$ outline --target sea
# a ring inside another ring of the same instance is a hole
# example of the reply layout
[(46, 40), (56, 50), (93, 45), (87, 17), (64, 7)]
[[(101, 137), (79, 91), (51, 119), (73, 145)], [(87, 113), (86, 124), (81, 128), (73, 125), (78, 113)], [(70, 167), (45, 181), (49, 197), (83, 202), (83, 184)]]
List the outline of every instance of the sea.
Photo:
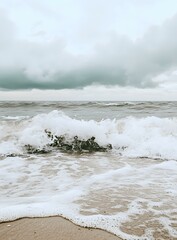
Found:
[[(0, 102), (0, 222), (8, 221), (26, 217), (36, 217), (61, 216), (81, 226), (103, 229), (127, 240), (136, 240), (177, 239), (177, 102), (32, 102), (14, 102)], [(51, 152), (41, 153), (27, 153), (25, 146), (30, 145), (36, 148), (41, 149), (50, 144), (51, 140), (46, 134), (46, 130), (57, 136), (63, 136), (67, 139), (71, 139), (76, 136), (83, 141), (95, 136), (95, 141), (101, 146), (112, 145), (112, 149), (104, 152), (64, 152), (54, 147)]]

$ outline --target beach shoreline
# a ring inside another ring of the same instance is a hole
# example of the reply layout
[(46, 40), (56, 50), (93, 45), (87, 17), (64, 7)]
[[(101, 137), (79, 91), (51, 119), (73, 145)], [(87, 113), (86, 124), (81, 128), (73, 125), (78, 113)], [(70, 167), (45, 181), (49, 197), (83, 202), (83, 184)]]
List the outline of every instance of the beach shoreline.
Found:
[(122, 239), (114, 235), (103, 230), (90, 228), (81, 227), (62, 217), (56, 216), (55, 217), (33, 218), (23, 218), (12, 221), (0, 223), (0, 240), (41, 240), (45, 239), (56, 240), (60, 239), (61, 240), (109, 240), (122, 240)]
[[(173, 104), (173, 110), (171, 115), (166, 115), (167, 110), (171, 107), (171, 103), (112, 103), (63, 103), (18, 103), (8, 103), (1, 103), (0, 122), (0, 200), (0, 222), (10, 221), (5, 223), (0, 223), (0, 240), (62, 239), (83, 240), (89, 239), (100, 240), (108, 239), (143, 240), (177, 240), (177, 191), (176, 187), (177, 177), (177, 130), (176, 126), (177, 120), (177, 103)], [(80, 153), (80, 144), (88, 141), (90, 139), (94, 139), (96, 145), (105, 147), (111, 143), (112, 149), (101, 152)], [(161, 110), (163, 115), (153, 115), (157, 108)], [(68, 147), (68, 152), (63, 151), (62, 146)], [(100, 111), (103, 111), (103, 115), (98, 116)], [(119, 238), (112, 235), (116, 234)]]

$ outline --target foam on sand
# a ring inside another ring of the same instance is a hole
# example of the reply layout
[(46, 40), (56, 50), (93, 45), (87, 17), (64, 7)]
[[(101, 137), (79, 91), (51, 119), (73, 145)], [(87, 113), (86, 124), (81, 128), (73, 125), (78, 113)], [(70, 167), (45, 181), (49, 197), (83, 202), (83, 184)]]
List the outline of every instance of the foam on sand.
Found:
[[(47, 114), (43, 114), (27, 119), (11, 119), (7, 121), (2, 120), (0, 130), (0, 222), (26, 217), (39, 217), (60, 215), (71, 220), (75, 223), (84, 226), (104, 229), (126, 239), (134, 240), (157, 239), (177, 239), (177, 190), (176, 186), (177, 178), (177, 119), (162, 119), (154, 117), (142, 118), (135, 118), (131, 117), (117, 120), (88, 121), (73, 119), (56, 110)], [(109, 152), (89, 154), (68, 154), (62, 153), (58, 150), (43, 155), (27, 154), (24, 150), (24, 144), (31, 144), (37, 147), (42, 147), (50, 143), (50, 139), (46, 136), (45, 129), (50, 130), (53, 134), (64, 135), (69, 139), (76, 135), (83, 140), (95, 135), (98, 143), (102, 145), (110, 143), (113, 145), (113, 150)], [(10, 153), (15, 153), (20, 156), (6, 157)]]
[[(177, 237), (177, 231), (176, 227), (177, 221), (177, 193), (176, 184), (177, 178), (176, 174), (177, 166), (177, 161), (172, 161), (164, 162), (159, 161), (140, 159), (131, 159), (119, 158), (115, 155), (106, 156), (105, 153), (93, 154), (92, 158), (86, 156), (52, 155), (39, 158), (38, 157), (20, 158), (8, 158), (0, 161), (0, 182), (1, 189), (0, 203), (1, 207), (0, 212), (0, 221), (7, 221), (25, 217), (39, 217), (61, 215), (71, 220), (75, 223), (84, 226), (104, 229), (117, 235), (125, 239), (156, 239), (153, 234), (158, 234), (158, 230), (161, 229), (161, 239), (163, 239), (163, 232), (172, 239)], [(135, 228), (140, 235), (136, 236)]]

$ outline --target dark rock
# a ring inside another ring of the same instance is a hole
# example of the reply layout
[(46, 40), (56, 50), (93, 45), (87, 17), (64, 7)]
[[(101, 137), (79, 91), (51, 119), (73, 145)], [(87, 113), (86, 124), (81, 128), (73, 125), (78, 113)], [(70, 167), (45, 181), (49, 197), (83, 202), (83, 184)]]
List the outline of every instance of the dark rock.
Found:
[[(76, 153), (81, 154), (87, 152), (91, 153), (98, 152), (104, 152), (108, 151), (112, 149), (112, 144), (108, 144), (105, 148), (105, 146), (101, 146), (95, 141), (95, 137), (93, 136), (87, 140), (83, 139), (79, 139), (78, 135), (73, 137), (75, 138), (68, 140), (67, 140), (66, 136), (62, 135), (59, 136), (52, 134), (52, 132), (46, 129), (45, 128), (45, 132), (50, 140), (50, 143), (46, 145), (42, 148), (38, 148), (29, 144), (28, 144), (24, 146), (25, 150), (28, 154), (45, 154), (49, 153), (53, 150), (60, 150), (61, 152), (72, 153)], [(13, 154), (14, 153), (6, 155), (9, 157), (13, 157), (17, 155)]]
[(21, 155), (18, 154), (13, 153), (5, 155), (7, 157), (16, 157)]
[(108, 144), (107, 147), (108, 150), (112, 150), (112, 144)]
[(33, 146), (29, 144), (24, 146), (26, 147), (25, 148), (28, 154), (45, 154), (51, 152), (51, 149), (41, 148), (43, 149), (37, 148), (36, 148)]
[(81, 152), (82, 151), (81, 144), (82, 141), (78, 139), (78, 136), (76, 136), (75, 135), (74, 140), (71, 144), (72, 144), (72, 150), (75, 152)]
[(62, 145), (59, 149), (64, 152), (72, 152), (72, 145), (66, 143)]
[(49, 138), (53, 139), (53, 135), (52, 134), (50, 130), (49, 132), (46, 128), (45, 131), (45, 132)]
[(89, 151), (90, 149), (90, 144), (88, 140), (87, 141), (83, 140), (81, 142), (81, 149), (84, 151)]

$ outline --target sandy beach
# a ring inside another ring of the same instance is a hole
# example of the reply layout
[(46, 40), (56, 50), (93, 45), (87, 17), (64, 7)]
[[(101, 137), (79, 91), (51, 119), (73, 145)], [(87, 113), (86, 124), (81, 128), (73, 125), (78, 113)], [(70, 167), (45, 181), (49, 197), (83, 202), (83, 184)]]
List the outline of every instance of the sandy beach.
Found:
[[(177, 240), (177, 190), (176, 186), (177, 180), (177, 103), (142, 103), (116, 103), (75, 103), (71, 102), (63, 103), (58, 102), (54, 103), (46, 102), (42, 103), (32, 102), (0, 103), (0, 147), (0, 221), (5, 223), (0, 223), (0, 240), (40, 240), (45, 239), (58, 240), (84, 240), (91, 239), (98, 240), (121, 239), (128, 240), (132, 239), (145, 240)], [(81, 151), (83, 146), (90, 146), (95, 150), (89, 152)], [(162, 116), (153, 116), (156, 109), (162, 110)], [(97, 117), (101, 108), (103, 112), (102, 120)], [(166, 112), (173, 107), (172, 115), (166, 116)], [(105, 148), (111, 144), (113, 148), (105, 151)], [(75, 109), (80, 115), (75, 116)], [(86, 226), (90, 228), (83, 228), (79, 226)], [(62, 112), (54, 109), (62, 109)], [(137, 116), (139, 109), (141, 114)], [(121, 112), (121, 116), (115, 116)], [(65, 146), (66, 151), (62, 151)]]
[(15, 221), (2, 223), (0, 225), (0, 240), (44, 240), (42, 239), (51, 240), (107, 240), (119, 240), (122, 239), (104, 231), (97, 229), (85, 228), (78, 226), (67, 220), (61, 217), (49, 217), (47, 218), (28, 218), (20, 219)]

